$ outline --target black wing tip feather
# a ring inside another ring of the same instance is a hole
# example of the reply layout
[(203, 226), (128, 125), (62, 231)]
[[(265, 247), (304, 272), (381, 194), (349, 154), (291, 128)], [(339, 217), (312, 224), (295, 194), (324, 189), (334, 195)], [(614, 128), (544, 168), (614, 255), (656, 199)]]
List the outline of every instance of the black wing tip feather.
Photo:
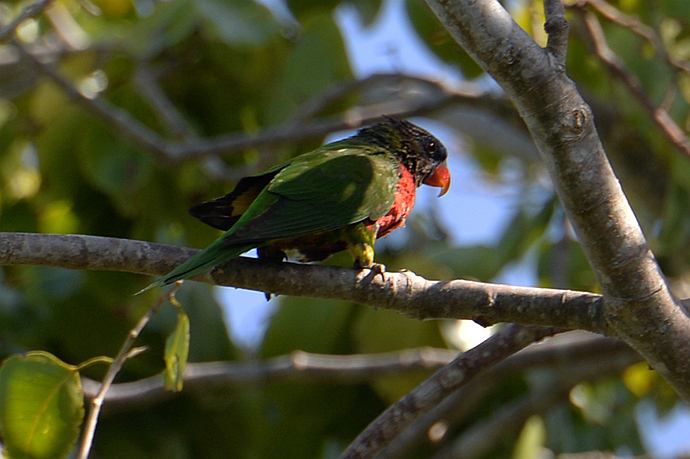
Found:
[(244, 177), (237, 184), (233, 191), (221, 197), (195, 205), (188, 210), (189, 214), (206, 224), (220, 230), (225, 231), (229, 230), (240, 218), (242, 212), (234, 212), (234, 202), (241, 196), (252, 189), (258, 189), (257, 194), (268, 185), (273, 178), (279, 173), (282, 168), (277, 168), (265, 174)]
[(193, 206), (188, 211), (189, 214), (212, 227), (220, 230), (227, 231), (239, 219), (240, 215), (232, 216), (232, 212), (233, 208), (232, 203), (236, 198), (232, 193), (225, 196)]

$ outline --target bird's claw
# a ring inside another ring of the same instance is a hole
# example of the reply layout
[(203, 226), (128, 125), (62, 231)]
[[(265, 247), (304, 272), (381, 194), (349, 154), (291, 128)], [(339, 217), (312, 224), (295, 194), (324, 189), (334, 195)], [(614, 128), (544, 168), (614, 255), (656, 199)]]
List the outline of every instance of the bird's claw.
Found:
[(373, 263), (369, 266), (365, 267), (360, 264), (357, 259), (355, 262), (355, 269), (369, 269), (371, 273), (373, 280), (376, 276), (380, 276), (382, 281), (385, 281), (386, 266), (383, 264)]
[(375, 277), (380, 274), (382, 281), (385, 281), (386, 266), (384, 264), (374, 263), (373, 263), (369, 269), (371, 270)]

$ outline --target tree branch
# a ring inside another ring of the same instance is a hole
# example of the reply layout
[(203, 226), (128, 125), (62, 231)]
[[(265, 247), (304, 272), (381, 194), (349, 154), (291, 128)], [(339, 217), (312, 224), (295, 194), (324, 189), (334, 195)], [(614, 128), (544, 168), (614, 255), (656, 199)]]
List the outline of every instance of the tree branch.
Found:
[[(537, 45), (528, 34), (516, 24), (497, 0), (426, 0), (429, 5), (459, 44), (501, 85), (514, 102), (529, 128), (554, 183), (555, 188), (605, 295), (604, 314), (612, 333), (620, 337), (642, 354), (649, 363), (663, 375), (686, 400), (690, 399), (690, 320), (672, 295), (608, 161), (595, 129), (591, 110), (560, 66), (553, 64), (548, 52)], [(548, 5), (560, 0), (546, 0), (546, 13), (561, 15), (559, 9)], [(554, 17), (547, 17), (547, 23), (555, 21)]]
[(628, 15), (617, 9), (612, 5), (603, 0), (581, 0), (574, 4), (568, 5), (568, 8), (579, 9), (583, 9), (585, 5), (590, 5), (600, 14), (607, 19), (617, 24), (630, 30), (646, 40), (653, 46), (655, 51), (662, 59), (666, 60), (673, 69), (680, 72), (690, 73), (690, 63), (676, 59), (667, 52), (662, 39), (653, 28), (646, 25), (635, 18)]
[(690, 158), (690, 140), (683, 131), (672, 118), (667, 109), (661, 106), (657, 107), (647, 94), (638, 78), (626, 68), (625, 64), (613, 51), (608, 45), (604, 32), (596, 16), (588, 11), (581, 11), (588, 32), (596, 54), (610, 72), (624, 83), (653, 121), (676, 148), (686, 156)]
[[(538, 346), (532, 346), (504, 360), (452, 394), (431, 411), (417, 421), (407, 429), (387, 448), (378, 455), (376, 459), (398, 459), (409, 456), (415, 448), (440, 441), (442, 438), (431, 439), (429, 432), (435, 424), (442, 422), (450, 431), (455, 426), (468, 425), (476, 411), (510, 378), (535, 371), (545, 372), (557, 379), (567, 378), (572, 382), (575, 371), (581, 376), (584, 369), (593, 368), (586, 374), (598, 378), (608, 375), (613, 371), (621, 371), (642, 358), (621, 340), (590, 335), (583, 332), (569, 332), (555, 337)], [(601, 370), (602, 362), (611, 363), (601, 373), (595, 374), (594, 369)]]
[[(184, 392), (201, 392), (220, 387), (255, 386), (276, 381), (293, 381), (354, 383), (370, 381), (374, 376), (396, 374), (418, 370), (431, 371), (448, 364), (458, 355), (457, 351), (445, 349), (421, 348), (379, 354), (343, 355), (330, 355), (316, 354), (299, 351), (265, 361), (188, 363), (185, 368), (184, 381)], [(108, 412), (147, 407), (162, 400), (176, 395), (165, 389), (162, 376), (158, 375), (132, 382), (113, 384), (105, 396), (105, 409)], [(82, 378), (85, 395), (89, 398), (95, 397), (99, 383), (86, 378)]]
[[(378, 121), (382, 113), (403, 118), (425, 114), (465, 100), (477, 100), (481, 94), (454, 90), (438, 82), (416, 77), (401, 75), (373, 75), (367, 78), (349, 83), (337, 85), (320, 96), (325, 101), (356, 91), (387, 84), (406, 97), (390, 97), (376, 105), (352, 108), (341, 117), (334, 117), (312, 121), (295, 128), (302, 116), (307, 116), (322, 103), (316, 98), (308, 102), (304, 114), (279, 126), (266, 128), (259, 134), (231, 134), (208, 138), (185, 138), (180, 141), (167, 140), (120, 108), (110, 103), (103, 97), (89, 98), (80, 93), (76, 87), (53, 66), (40, 59), (17, 41), (12, 40), (23, 60), (36, 74), (47, 76), (64, 91), (69, 98), (105, 122), (109, 128), (125, 136), (140, 147), (154, 155), (159, 162), (170, 165), (197, 160), (211, 156), (234, 156), (249, 147), (266, 147), (320, 137), (330, 133), (360, 127)], [(413, 86), (417, 89), (423, 86), (427, 91), (405, 91), (403, 82)], [(163, 99), (159, 97), (152, 104), (157, 111)]]
[(361, 459), (372, 458), (418, 418), (436, 406), (450, 394), (499, 362), (531, 344), (559, 332), (554, 329), (513, 325), (508, 325), (490, 338), (472, 349), (459, 356), (452, 362), (426, 380), (390, 407), (375, 420), (355, 439), (341, 456), (340, 459)]
[[(605, 334), (608, 328), (601, 315), (603, 298), (596, 294), (566, 290), (520, 287), (460, 280), (442, 281), (431, 281), (410, 272), (390, 272), (379, 275), (368, 269), (358, 270), (350, 268), (292, 263), (280, 263), (240, 257), (220, 265), (209, 272), (192, 278), (208, 283), (286, 295), (350, 301), (383, 309), (391, 309), (410, 317), (421, 319), (440, 318), (471, 319), (485, 326), (500, 322), (508, 322), (557, 327), (567, 329), (582, 329)], [(157, 275), (164, 275), (199, 251), (193, 249), (124, 239), (77, 235), (61, 235), (22, 233), (0, 233), (0, 265), (40, 265), (72, 269), (117, 271)]]
[(636, 361), (634, 355), (629, 354), (617, 359), (593, 359), (581, 365), (574, 361), (568, 370), (553, 375), (541, 386), (514, 401), (500, 409), (489, 418), (473, 426), (453, 441), (451, 445), (432, 458), (435, 459), (447, 459), (461, 457), (465, 459), (472, 459), (484, 457), (512, 435), (518, 433), (528, 418), (535, 414), (544, 413), (567, 398), (573, 387), (585, 381), (597, 380), (609, 376), (618, 375)]

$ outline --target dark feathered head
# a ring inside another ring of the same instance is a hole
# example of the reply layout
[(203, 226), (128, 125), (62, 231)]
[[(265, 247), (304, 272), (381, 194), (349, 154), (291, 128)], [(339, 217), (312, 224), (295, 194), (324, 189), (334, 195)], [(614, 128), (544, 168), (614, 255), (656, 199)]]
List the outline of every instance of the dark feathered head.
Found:
[(384, 121), (375, 125), (359, 130), (358, 135), (366, 138), (370, 141), (392, 152), (413, 176), (418, 187), (424, 184), (442, 188), (439, 197), (447, 192), (450, 186), (450, 175), (446, 164), (447, 150), (439, 140), (427, 131), (407, 121), (394, 119), (386, 116)]

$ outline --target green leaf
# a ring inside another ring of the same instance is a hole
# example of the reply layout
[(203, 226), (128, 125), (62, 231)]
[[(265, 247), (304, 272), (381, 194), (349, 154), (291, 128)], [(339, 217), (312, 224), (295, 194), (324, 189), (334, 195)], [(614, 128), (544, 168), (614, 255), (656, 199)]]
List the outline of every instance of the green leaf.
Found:
[(324, 12), (309, 15), (302, 20), (303, 28), (299, 41), (276, 62), (282, 62), (276, 85), (270, 93), (265, 94), (271, 98), (267, 101), (267, 121), (272, 124), (281, 122), (291, 116), (310, 98), (320, 94), (333, 84), (352, 78), (352, 73), (342, 37), (333, 16)]
[(0, 368), (0, 426), (5, 448), (4, 454), (11, 458), (61, 458), (66, 456), (77, 440), (81, 423), (84, 415), (84, 404), (79, 373), (75, 367), (66, 364), (47, 352), (35, 351), (22, 355), (15, 355), (8, 358)]
[(503, 265), (511, 261), (521, 258), (525, 253), (544, 233), (553, 216), (557, 201), (555, 195), (543, 203), (540, 208), (532, 205), (528, 202), (522, 205), (515, 214), (511, 222), (506, 226), (497, 249), (498, 253)]
[(528, 459), (541, 456), (547, 438), (547, 434), (545, 424), (540, 416), (534, 415), (527, 420), (524, 425), (514, 449), (512, 459)]
[(667, 255), (682, 249), (687, 240), (690, 233), (690, 217), (688, 214), (688, 209), (690, 205), (690, 199), (685, 188), (672, 183), (667, 190), (664, 212), (664, 217), (658, 239), (662, 246), (658, 249), (659, 255)]
[(407, 0), (406, 3), (407, 14), (418, 35), (433, 53), (445, 62), (459, 66), (465, 76), (469, 79), (476, 78), (483, 74), (483, 70), (454, 40), (447, 30), (425, 3), (420, 0)]
[(182, 390), (183, 386), (183, 376), (189, 353), (190, 331), (190, 324), (187, 316), (181, 307), (178, 307), (178, 316), (177, 325), (174, 331), (166, 341), (164, 356), (166, 367), (164, 375), (165, 388), (173, 392), (178, 392)]
[[(316, 11), (327, 11), (329, 15), (344, 2), (337, 0), (287, 0), (287, 5), (294, 16), (301, 21), (304, 17), (308, 16)], [(359, 19), (364, 25), (369, 26), (373, 23), (377, 16), (382, 4), (382, 0), (349, 0), (346, 5), (353, 7), (359, 15)]]
[(138, 206), (142, 187), (149, 183), (154, 165), (150, 158), (142, 154), (128, 142), (109, 132), (104, 126), (98, 125), (84, 127), (82, 134), (83, 148), (79, 149), (79, 160), (84, 178), (94, 187), (107, 195), (116, 202), (119, 211), (125, 214), (134, 213)]
[(216, 0), (195, 0), (195, 4), (198, 10), (205, 19), (214, 26), (220, 37), (230, 46), (249, 45), (258, 45), (262, 43), (276, 32), (278, 28), (269, 11), (264, 7), (255, 2), (247, 0), (220, 1)]
[(287, 0), (287, 5), (295, 17), (301, 20), (306, 15), (312, 14), (313, 11), (320, 10), (324, 10), (328, 12), (328, 14), (340, 4), (339, 0)]
[(563, 285), (563, 280), (567, 281), (567, 287), (576, 290), (597, 292), (599, 289), (596, 277), (580, 244), (573, 240), (566, 240), (555, 244), (545, 241), (538, 246), (538, 273), (541, 287), (554, 287)]

